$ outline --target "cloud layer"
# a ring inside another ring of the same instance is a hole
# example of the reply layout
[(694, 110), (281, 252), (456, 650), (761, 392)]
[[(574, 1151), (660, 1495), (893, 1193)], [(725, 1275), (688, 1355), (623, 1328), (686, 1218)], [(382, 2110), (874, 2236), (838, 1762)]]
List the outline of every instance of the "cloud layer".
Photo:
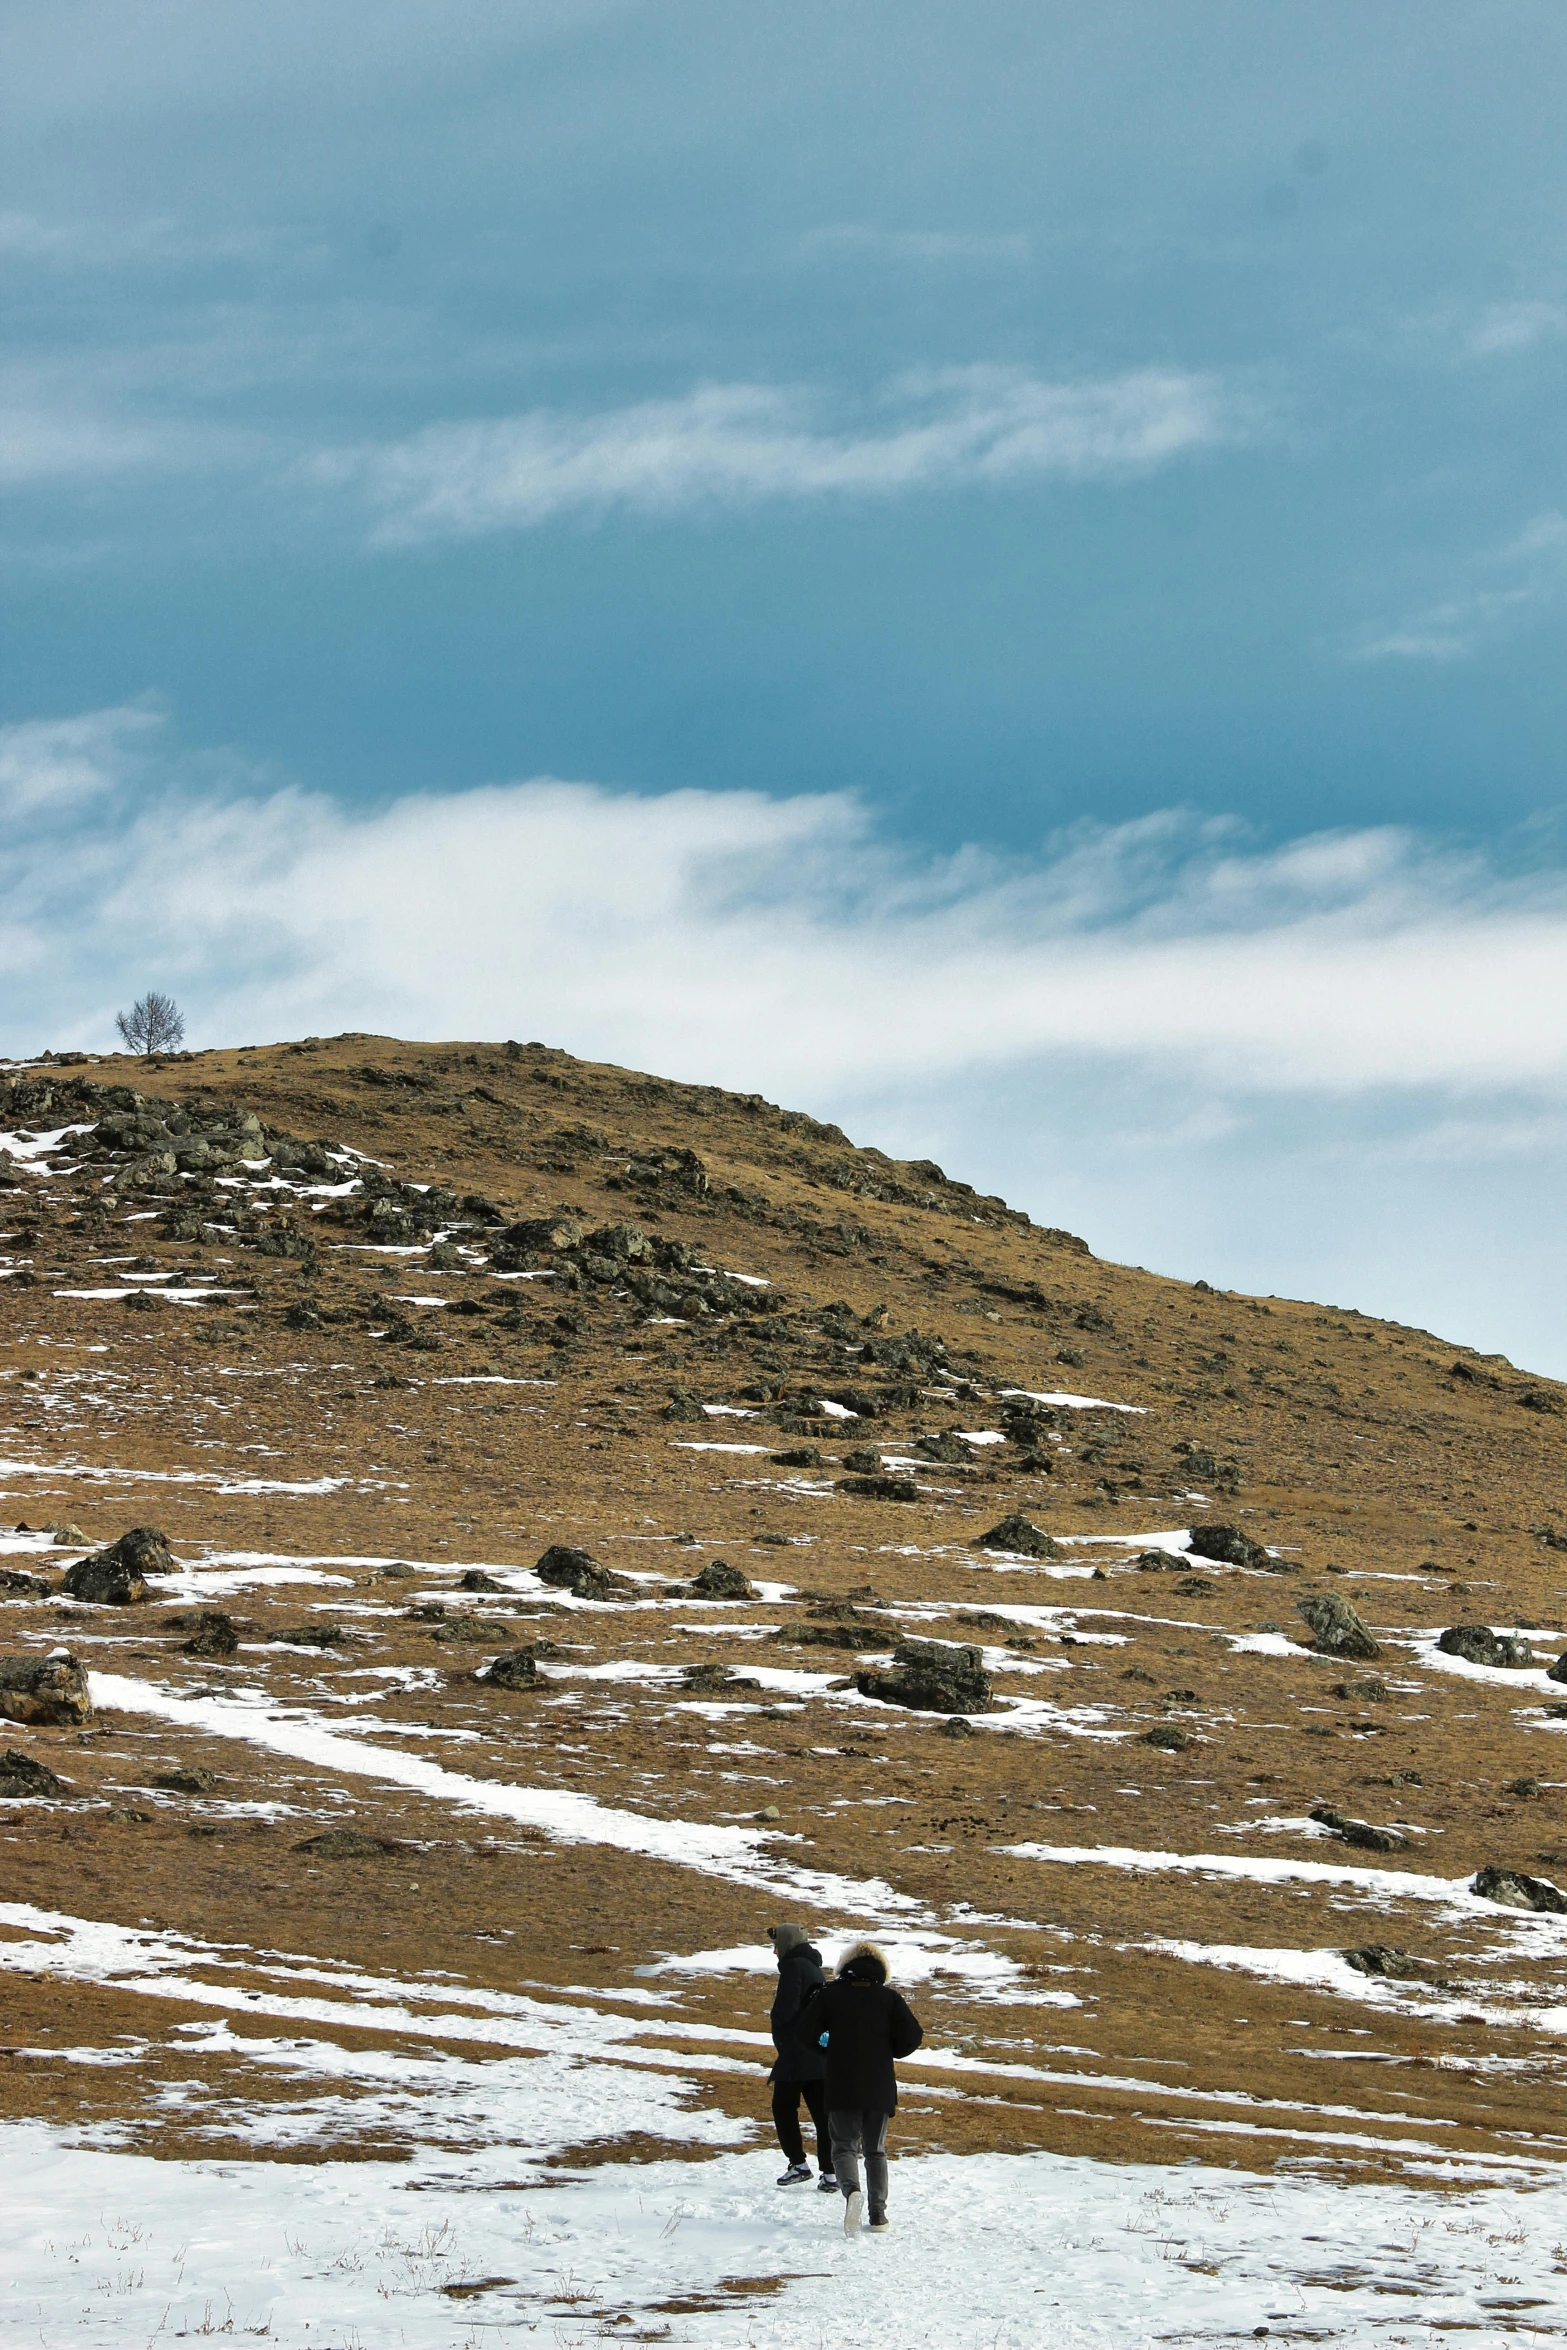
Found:
[(1019, 368), (983, 365), (921, 372), (891, 384), (868, 414), (842, 419), (822, 395), (796, 388), (740, 383), (705, 385), (677, 399), (649, 401), (584, 417), (547, 409), (493, 419), (439, 423), (398, 442), (318, 457), (306, 470), (317, 483), (360, 487), (378, 519), (376, 538), (385, 545), (532, 528), (562, 514), (625, 510), (662, 515), (702, 506), (753, 506), (764, 501), (886, 496), (946, 486), (994, 485), (1038, 479), (1123, 479), (1242, 436), (1255, 424), (1245, 404), (1214, 376), (1175, 369), (1145, 369), (1111, 377), (1052, 382)]

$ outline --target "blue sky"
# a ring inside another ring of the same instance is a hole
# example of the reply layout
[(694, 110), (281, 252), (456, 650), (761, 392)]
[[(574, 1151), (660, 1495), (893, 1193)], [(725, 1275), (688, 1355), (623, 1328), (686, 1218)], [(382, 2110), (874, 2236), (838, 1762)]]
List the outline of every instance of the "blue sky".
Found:
[(1557, 1221), (1564, 1130), (1563, 615), (1567, 607), (1567, 17), (1550, 5), (894, 7), (612, 5), (12, 5), (0, 29), (0, 800), (0, 946), (10, 1050), (109, 1041), (114, 1004), (144, 983), (173, 985), (200, 1040), (354, 1027), (512, 1034), (767, 1091), (836, 1115), (860, 1138), (935, 1154), (1116, 1256), (1395, 1312), (1567, 1373)]

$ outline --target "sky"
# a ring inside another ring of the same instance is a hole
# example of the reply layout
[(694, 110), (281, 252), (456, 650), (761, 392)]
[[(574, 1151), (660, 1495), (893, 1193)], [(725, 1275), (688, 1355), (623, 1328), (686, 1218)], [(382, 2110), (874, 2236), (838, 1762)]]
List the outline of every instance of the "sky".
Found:
[(1357, 1305), (1567, 1376), (1567, 784), (1567, 144), (1567, 16), (1542, 0), (1364, 6), (1231, 0), (729, 7), (635, 0), (111, 5), (9, 0), (0, 37), (0, 1050), (110, 1046), (115, 1009), (150, 985), (177, 995), (194, 1045), (357, 1030), (524, 1039), (779, 1098), (996, 1191), (1113, 1257), (1218, 1285)]

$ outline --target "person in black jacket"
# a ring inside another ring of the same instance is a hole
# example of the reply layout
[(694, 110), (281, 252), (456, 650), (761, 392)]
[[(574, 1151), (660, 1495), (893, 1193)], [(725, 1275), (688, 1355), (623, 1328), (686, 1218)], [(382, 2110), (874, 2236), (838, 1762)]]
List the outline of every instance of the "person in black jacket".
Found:
[[(834, 2171), (845, 2196), (844, 2233), (858, 2234), (868, 2194), (870, 2227), (882, 2230), (887, 2224), (888, 2165), (885, 2150), (888, 2123), (896, 2105), (895, 2059), (911, 2054), (923, 2042), (923, 2029), (900, 1995), (889, 1987), (887, 1961), (873, 1945), (861, 1942), (842, 1959), (836, 1979), (814, 1994), (797, 2021), (798, 2036), (826, 2048), (825, 2088)], [(866, 2190), (861, 2190), (859, 2165), (863, 2152)]]
[(799, 2103), (803, 2096), (815, 2130), (821, 2190), (831, 2192), (836, 2185), (830, 2152), (825, 2095), (826, 2059), (817, 2044), (801, 2041), (795, 2026), (803, 2008), (825, 1982), (822, 1961), (801, 1925), (785, 1924), (767, 1929), (775, 1950), (779, 1981), (768, 2019), (777, 2055), (769, 2076), (773, 2086), (772, 2111), (777, 2136), (788, 2166), (776, 2183), (787, 2187), (810, 2179), (799, 2119)]

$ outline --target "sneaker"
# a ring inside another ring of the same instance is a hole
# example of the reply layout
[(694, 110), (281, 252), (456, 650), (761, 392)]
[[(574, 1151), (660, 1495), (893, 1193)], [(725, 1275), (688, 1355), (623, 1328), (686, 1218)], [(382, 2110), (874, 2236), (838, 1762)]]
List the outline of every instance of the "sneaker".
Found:
[(856, 2189), (847, 2196), (846, 2200), (843, 2227), (846, 2237), (856, 2237), (860, 2233), (864, 2206), (863, 2191)]
[(872, 2211), (867, 2222), (869, 2229), (873, 2231), (885, 2231), (889, 2224), (887, 2216), (885, 2212)]
[(835, 2193), (839, 2190), (835, 2176), (830, 2172), (824, 2172), (817, 2178), (818, 2192), (829, 2193)]
[(792, 2164), (778, 2178), (776, 2183), (780, 2188), (809, 2180), (811, 2174), (808, 2166), (804, 2164)]

